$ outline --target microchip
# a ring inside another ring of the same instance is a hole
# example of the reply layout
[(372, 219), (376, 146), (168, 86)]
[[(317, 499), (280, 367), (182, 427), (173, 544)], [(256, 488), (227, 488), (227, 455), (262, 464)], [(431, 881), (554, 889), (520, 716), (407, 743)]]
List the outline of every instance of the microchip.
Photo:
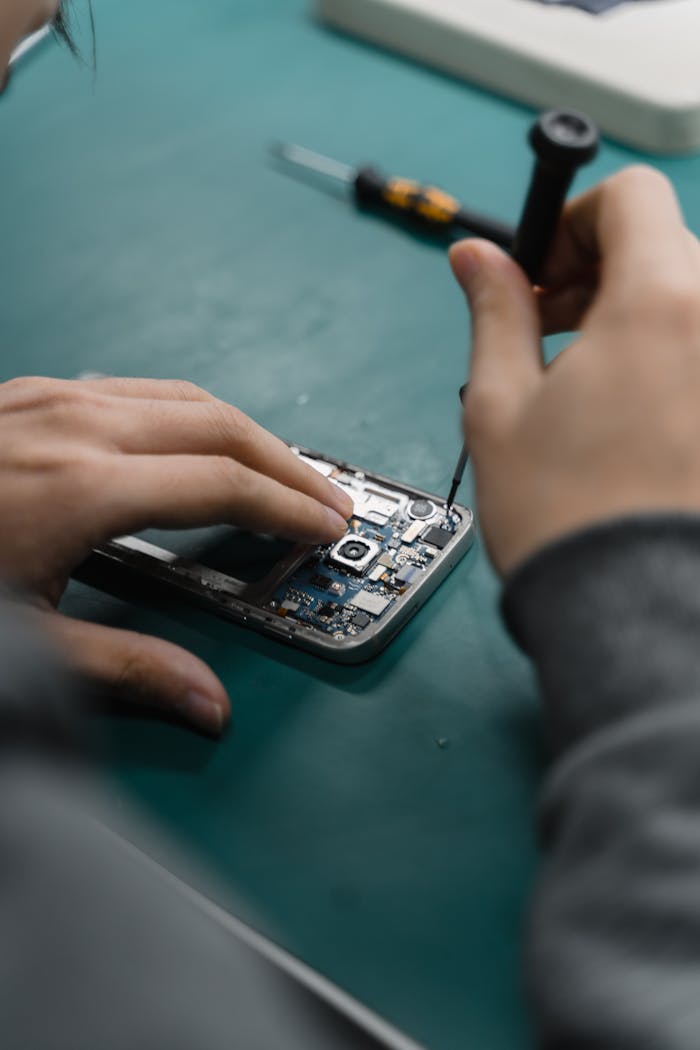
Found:
[(384, 612), (387, 607), (391, 604), (391, 599), (365, 590), (362, 590), (352, 598), (348, 604), (364, 612), (368, 612), (372, 615), (377, 616)]
[(453, 537), (453, 533), (437, 526), (430, 526), (421, 536), (422, 541), (436, 547), (440, 550), (444, 549)]
[(388, 552), (384, 552), (378, 559), (378, 564), (385, 567), (391, 567), (393, 564), (393, 558)]
[(336, 614), (340, 607), (337, 603), (331, 602), (323, 604), (318, 610), (318, 615), (323, 618), (330, 618)]
[(310, 577), (311, 585), (320, 590), (326, 591), (331, 589), (333, 581), (328, 577), (321, 574), (315, 574)]
[(359, 628), (365, 628), (371, 621), (371, 617), (364, 612), (357, 612), (352, 619), (352, 624)]
[(423, 570), (414, 565), (406, 564), (395, 574), (394, 581), (398, 584), (405, 585), (409, 585), (415, 582), (417, 576), (423, 572)]

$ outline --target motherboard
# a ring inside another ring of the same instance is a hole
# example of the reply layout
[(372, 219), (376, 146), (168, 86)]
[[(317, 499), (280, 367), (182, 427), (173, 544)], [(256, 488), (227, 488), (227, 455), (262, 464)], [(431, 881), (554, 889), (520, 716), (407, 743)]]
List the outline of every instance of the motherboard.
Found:
[(334, 544), (305, 546), (247, 532), (226, 524), (202, 529), (167, 531), (150, 529), (137, 535), (119, 537), (97, 548), (79, 571), (79, 579), (118, 594), (129, 585), (150, 598), (163, 591), (178, 594), (237, 624), (340, 663), (359, 663), (378, 654), (418, 610), (465, 555), (473, 540), (473, 515), (465, 506), (450, 509), (436, 496), (306, 449), (291, 446), (293, 453), (351, 497), (354, 509), (345, 536)]
[(367, 479), (363, 471), (350, 473), (324, 460), (314, 458), (294, 449), (297, 455), (345, 491), (353, 501), (354, 512), (346, 535), (334, 545), (316, 548), (277, 589), (265, 608), (280, 617), (292, 619), (331, 636), (339, 641), (360, 633), (385, 614), (406, 591), (420, 583), (432, 562), (451, 541), (462, 519), (459, 514), (428, 498), (415, 498)]

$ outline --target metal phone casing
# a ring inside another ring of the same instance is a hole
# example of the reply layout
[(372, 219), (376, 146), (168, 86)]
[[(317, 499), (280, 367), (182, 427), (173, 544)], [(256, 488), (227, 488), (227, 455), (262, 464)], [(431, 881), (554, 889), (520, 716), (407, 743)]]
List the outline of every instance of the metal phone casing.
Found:
[[(130, 537), (100, 545), (74, 575), (81, 581), (111, 591), (120, 589), (120, 583), (137, 584), (140, 592), (145, 582), (169, 593), (177, 594), (219, 616), (271, 638), (340, 664), (358, 664), (377, 656), (399, 632), (468, 552), (474, 540), (474, 521), (472, 511), (456, 504), (452, 509), (461, 519), (452, 540), (444, 550), (439, 551), (418, 582), (394, 600), (391, 607), (357, 635), (340, 640), (315, 628), (280, 617), (254, 603), (256, 588), (246, 588), (238, 581), (195, 563), (189, 563), (186, 576), (175, 569), (177, 558), (168, 551)], [(433, 494), (367, 471), (362, 471), (368, 483), (391, 489), (413, 499), (426, 499), (438, 504), (444, 502)], [(298, 451), (348, 473), (360, 472), (361, 468), (296, 445)]]

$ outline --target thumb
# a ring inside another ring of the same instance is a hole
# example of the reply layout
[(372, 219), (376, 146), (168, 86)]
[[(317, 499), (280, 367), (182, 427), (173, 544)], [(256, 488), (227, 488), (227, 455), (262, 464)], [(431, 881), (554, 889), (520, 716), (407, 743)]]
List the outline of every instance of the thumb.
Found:
[(128, 701), (179, 715), (197, 728), (211, 735), (219, 735), (228, 719), (230, 711), (229, 699), (221, 683), (205, 663), (182, 648), (154, 637), (77, 620), (55, 613), (43, 614), (46, 627), (73, 670), (81, 676), (102, 684)]
[(505, 253), (488, 241), (464, 240), (452, 246), (449, 257), (454, 275), (467, 297), (471, 312), (472, 334), (472, 353), (469, 397), (471, 402), (480, 401), (483, 393), (491, 406), (502, 402), (504, 408), (518, 401), (540, 381), (542, 373), (541, 330), (537, 301), (533, 290), (519, 266)]

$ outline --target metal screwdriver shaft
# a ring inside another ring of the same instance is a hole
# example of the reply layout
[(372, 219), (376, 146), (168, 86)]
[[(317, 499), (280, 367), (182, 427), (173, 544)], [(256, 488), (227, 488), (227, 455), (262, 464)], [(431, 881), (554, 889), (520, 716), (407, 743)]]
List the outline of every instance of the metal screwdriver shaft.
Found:
[[(469, 458), (469, 449), (467, 441), (465, 439), (458, 459), (446, 505), (447, 511), (451, 510), (455, 500), (457, 492), (462, 481)], [(468, 381), (459, 389), (459, 398), (462, 405), (468, 388)]]
[(347, 164), (292, 143), (277, 143), (272, 148), (273, 155), (286, 162), (351, 185), (355, 177), (355, 170)]
[(460, 454), (455, 471), (446, 505), (448, 509), (451, 509), (454, 503), (458, 489), (462, 481), (464, 473), (469, 457), (469, 449), (465, 440)]
[[(537, 283), (553, 241), (567, 194), (578, 168), (590, 162), (596, 155), (599, 144), (599, 133), (595, 124), (586, 116), (577, 112), (555, 109), (543, 113), (531, 128), (528, 140), (536, 156), (534, 169), (521, 217), (511, 248), (511, 254), (533, 284)], [(448, 510), (452, 507), (469, 458), (468, 446), (465, 441), (461, 451), (447, 502)], [(464, 388), (459, 392), (462, 399)]]

